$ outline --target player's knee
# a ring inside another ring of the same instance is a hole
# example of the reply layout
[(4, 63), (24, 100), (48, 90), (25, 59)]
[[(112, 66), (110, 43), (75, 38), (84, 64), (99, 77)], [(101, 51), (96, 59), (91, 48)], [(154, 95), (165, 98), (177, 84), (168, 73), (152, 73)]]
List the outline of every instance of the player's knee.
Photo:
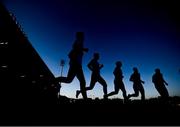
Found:
[(118, 94), (119, 90), (115, 90), (114, 93), (117, 94)]
[(139, 93), (135, 93), (134, 95), (135, 97), (139, 96)]
[(126, 90), (124, 89), (122, 89), (123, 94), (126, 94)]
[(83, 80), (81, 81), (80, 82), (80, 83), (85, 85), (87, 83), (85, 82), (87, 81)]
[(67, 79), (66, 82), (67, 83), (71, 83), (73, 81), (71, 79)]
[(87, 90), (92, 90), (93, 88), (93, 86), (89, 86), (88, 88), (87, 86)]
[(107, 89), (107, 84), (104, 84), (103, 87)]
[(72, 77), (67, 77), (65, 80), (66, 83), (71, 83), (73, 79)]

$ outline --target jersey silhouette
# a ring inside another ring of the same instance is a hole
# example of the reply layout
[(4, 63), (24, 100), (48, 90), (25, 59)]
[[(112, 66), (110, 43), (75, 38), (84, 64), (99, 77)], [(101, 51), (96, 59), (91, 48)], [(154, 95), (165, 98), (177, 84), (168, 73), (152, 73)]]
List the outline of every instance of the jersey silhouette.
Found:
[(154, 84), (156, 89), (163, 99), (164, 98), (168, 98), (169, 96), (168, 90), (166, 89), (165, 85), (169, 85), (168, 84), (164, 79), (162, 73), (161, 74), (160, 69), (155, 69), (155, 73), (152, 77), (152, 81)]
[(116, 90), (110, 93), (106, 95), (108, 96), (106, 97), (118, 94), (119, 90), (121, 90), (123, 94), (124, 99), (128, 98), (127, 97), (125, 87), (123, 81), (123, 77), (124, 77), (122, 73), (121, 66), (122, 68), (122, 63), (119, 61), (117, 61), (116, 64), (116, 66), (113, 72), (113, 73), (115, 77), (114, 82), (114, 89)]
[(84, 52), (87, 52), (88, 50), (88, 49), (83, 47), (83, 44), (84, 36), (83, 32), (77, 32), (76, 36), (76, 40), (73, 45), (73, 47), (69, 54), (68, 55), (70, 60), (69, 65), (70, 66), (69, 69), (67, 77), (59, 77), (56, 79), (60, 82), (69, 83), (71, 83), (75, 77), (76, 76), (80, 83), (80, 90), (81, 88), (83, 98), (86, 99), (87, 97), (86, 91), (85, 88), (86, 83), (84, 75), (82, 68), (82, 60)]
[[(92, 90), (94, 87), (96, 83), (97, 82), (98, 82), (103, 86), (104, 98), (108, 97), (107, 96), (107, 86), (106, 82), (102, 77), (100, 74), (100, 70), (103, 66), (101, 63), (100, 65), (98, 61), (99, 59), (99, 53), (94, 53), (94, 55), (93, 59), (89, 62), (88, 67), (92, 72), (90, 86), (88, 87), (86, 87), (86, 91), (88, 90)], [(78, 96), (81, 91), (78, 91), (77, 89), (76, 96), (78, 99)]]
[(140, 73), (139, 73), (137, 68), (135, 66), (133, 69), (134, 73), (131, 75), (130, 80), (131, 81), (133, 82), (133, 88), (135, 93), (132, 94), (128, 94), (128, 98), (134, 97), (138, 97), (139, 95), (139, 91), (141, 94), (141, 100), (145, 100), (145, 94), (144, 89), (142, 83), (144, 84), (144, 81), (141, 80)]

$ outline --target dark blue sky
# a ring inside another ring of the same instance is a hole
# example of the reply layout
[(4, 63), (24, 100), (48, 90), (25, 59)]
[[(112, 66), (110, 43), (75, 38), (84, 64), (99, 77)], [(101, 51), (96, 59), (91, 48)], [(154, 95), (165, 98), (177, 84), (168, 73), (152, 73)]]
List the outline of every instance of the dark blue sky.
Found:
[[(177, 1), (171, 1), (167, 2), (151, 0), (144, 1), (124, 0), (48, 0), (44, 1), (32, 0), (8, 0), (4, 2), (8, 9), (15, 14), (19, 22), (22, 26), (32, 44), (55, 76), (60, 76), (60, 70), (59, 63), (60, 59), (65, 59), (66, 61), (65, 69), (63, 73), (64, 77), (67, 73), (68, 69), (68, 59), (67, 55), (75, 38), (75, 31), (85, 31), (85, 40), (84, 45), (89, 48), (89, 52), (84, 55), (83, 66), (87, 83), (89, 85), (91, 72), (86, 66), (92, 57), (92, 54), (96, 51), (100, 53), (100, 63), (104, 63), (104, 67), (101, 71), (102, 76), (104, 77), (108, 84), (108, 93), (115, 89), (113, 82), (114, 77), (112, 72), (115, 66), (115, 61), (120, 60), (123, 62), (124, 83), (128, 93), (133, 93), (132, 82), (129, 82), (129, 78), (132, 72), (134, 66), (138, 67), (142, 78), (145, 82), (144, 86), (147, 97), (159, 96), (153, 85), (151, 79), (155, 68), (159, 67), (164, 75), (165, 80), (169, 83), (168, 89), (171, 95), (180, 95), (180, 75), (178, 71), (180, 67), (180, 62), (179, 58), (180, 52), (180, 40), (179, 35), (178, 10)], [(62, 88), (62, 94), (71, 97), (75, 97), (75, 91), (80, 87), (76, 78), (71, 84), (64, 84)], [(103, 95), (102, 87), (97, 83), (93, 91), (88, 91), (89, 97), (102, 97)], [(122, 98), (121, 91), (118, 96)]]

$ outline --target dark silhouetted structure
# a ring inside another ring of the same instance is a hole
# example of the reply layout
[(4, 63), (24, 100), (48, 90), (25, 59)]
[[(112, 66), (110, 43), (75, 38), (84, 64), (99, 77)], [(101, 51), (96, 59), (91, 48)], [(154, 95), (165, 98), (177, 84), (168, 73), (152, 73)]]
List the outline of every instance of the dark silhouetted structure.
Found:
[(156, 89), (159, 93), (163, 99), (167, 99), (169, 96), (168, 90), (166, 89), (165, 85), (169, 85), (168, 84), (164, 79), (162, 73), (161, 73), (159, 68), (157, 68), (156, 70), (155, 68), (155, 73), (152, 77), (152, 81), (154, 84)]
[(131, 81), (133, 82), (133, 88), (135, 93), (133, 94), (128, 94), (128, 99), (131, 97), (135, 97), (139, 96), (139, 91), (141, 94), (141, 100), (145, 100), (145, 93), (142, 83), (144, 84), (144, 81), (141, 80), (140, 73), (139, 73), (137, 68), (135, 66), (133, 69), (134, 73), (131, 75), (130, 80)]
[(52, 102), (56, 102), (57, 94), (57, 83), (55, 82), (55, 78), (51, 72), (38, 54), (29, 41), (26, 35), (17, 21), (14, 15), (8, 12), (8, 11), (0, 2), (0, 96), (1, 104), (10, 104), (8, 103), (14, 104), (27, 103), (29, 104), (34, 102), (35, 103), (48, 102), (46, 103)]
[(82, 60), (84, 52), (87, 52), (88, 50), (86, 47), (85, 49), (83, 45), (84, 39), (84, 33), (82, 32), (77, 32), (76, 35), (76, 39), (73, 45), (72, 49), (69, 54), (69, 56), (68, 54), (70, 60), (69, 65), (70, 66), (69, 69), (67, 76), (68, 77), (57, 77), (57, 79), (59, 82), (70, 83), (72, 82), (75, 76), (77, 77), (80, 83), (80, 90), (81, 88), (83, 98), (86, 99), (87, 97), (86, 91), (85, 88), (86, 83), (82, 68)]
[[(104, 98), (108, 97), (107, 96), (107, 86), (106, 81), (102, 78), (100, 74), (100, 70), (103, 66), (103, 64), (99, 64), (98, 59), (99, 61), (99, 53), (94, 53), (93, 59), (89, 62), (88, 67), (92, 72), (90, 86), (88, 87), (86, 87), (86, 91), (88, 90), (92, 90), (94, 87), (96, 83), (97, 82), (98, 82), (103, 86)], [(76, 95), (77, 99), (78, 97), (78, 96), (80, 92), (80, 91), (77, 90)]]
[(108, 96), (106, 97), (111, 96), (117, 94), (118, 94), (118, 93), (121, 88), (123, 95), (123, 96), (126, 101), (127, 97), (125, 87), (123, 81), (123, 77), (124, 77), (122, 73), (121, 66), (122, 68), (122, 62), (121, 61), (117, 61), (116, 64), (116, 66), (113, 72), (114, 76), (115, 76), (114, 83), (114, 89), (116, 90), (110, 93), (106, 95)]

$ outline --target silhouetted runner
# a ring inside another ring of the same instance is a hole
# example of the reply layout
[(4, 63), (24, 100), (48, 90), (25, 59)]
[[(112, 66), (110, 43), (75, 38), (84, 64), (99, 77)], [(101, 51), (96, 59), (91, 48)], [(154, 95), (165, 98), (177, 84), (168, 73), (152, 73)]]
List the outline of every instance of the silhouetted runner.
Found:
[(69, 83), (71, 83), (75, 76), (76, 76), (80, 83), (80, 88), (82, 92), (82, 95), (84, 99), (87, 99), (87, 96), (85, 88), (86, 84), (85, 78), (83, 73), (82, 66), (82, 60), (84, 52), (88, 52), (88, 50), (86, 47), (85, 49), (83, 45), (84, 37), (84, 33), (82, 32), (77, 32), (76, 35), (76, 39), (73, 45), (72, 49), (69, 54), (69, 56), (68, 54), (70, 60), (69, 64), (69, 68), (67, 77), (59, 77), (56, 79), (60, 82)]
[(127, 98), (125, 87), (123, 81), (123, 77), (124, 77), (122, 73), (121, 66), (122, 68), (122, 62), (121, 61), (117, 61), (116, 64), (116, 66), (113, 72), (113, 73), (115, 77), (114, 82), (114, 89), (116, 90), (110, 93), (106, 95), (108, 96), (106, 97), (111, 96), (117, 94), (118, 94), (119, 90), (121, 89), (121, 90), (123, 94), (124, 99), (126, 100)]
[(163, 99), (167, 99), (169, 96), (168, 90), (166, 89), (165, 85), (169, 86), (168, 85), (168, 84), (164, 79), (162, 73), (161, 74), (160, 69), (156, 68), (158, 69), (155, 69), (155, 73), (152, 77), (152, 82), (154, 83), (155, 87)]
[(142, 83), (144, 84), (145, 82), (141, 80), (140, 73), (139, 73), (137, 68), (135, 66), (133, 69), (134, 73), (131, 75), (130, 80), (131, 81), (133, 82), (133, 88), (135, 93), (131, 94), (128, 94), (128, 99), (132, 97), (138, 97), (139, 95), (139, 91), (141, 94), (141, 100), (145, 100), (145, 93)]
[[(108, 97), (107, 96), (107, 86), (106, 81), (102, 78), (100, 74), (100, 70), (103, 66), (103, 64), (99, 64), (98, 59), (99, 61), (99, 53), (94, 53), (93, 59), (89, 62), (88, 67), (92, 72), (90, 86), (88, 87), (86, 87), (86, 91), (88, 90), (92, 90), (94, 87), (96, 83), (97, 82), (98, 82), (103, 86), (104, 98)], [(76, 97), (77, 99), (81, 91), (77, 90), (76, 93)]]

